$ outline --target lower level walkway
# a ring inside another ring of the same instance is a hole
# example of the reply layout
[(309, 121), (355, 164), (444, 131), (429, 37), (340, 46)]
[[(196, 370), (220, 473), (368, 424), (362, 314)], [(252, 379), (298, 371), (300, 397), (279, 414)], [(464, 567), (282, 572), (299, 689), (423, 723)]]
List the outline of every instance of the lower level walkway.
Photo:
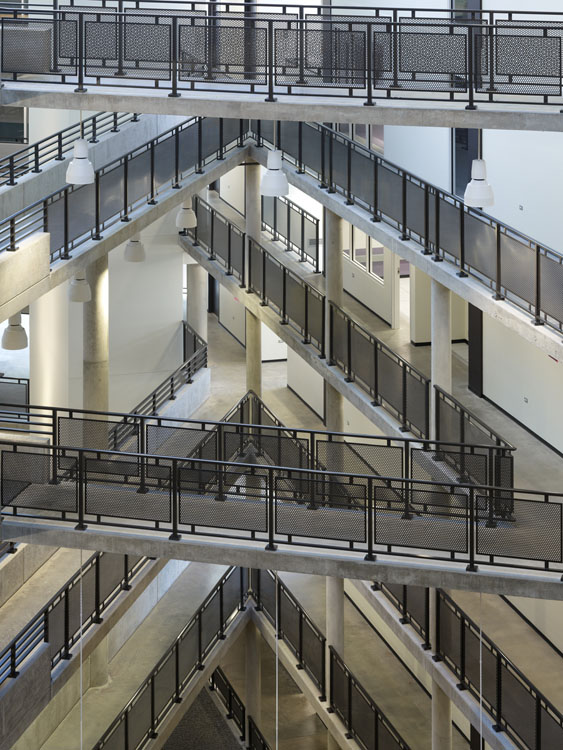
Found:
[(240, 750), (241, 745), (236, 739), (227, 723), (226, 719), (212, 699), (207, 687), (203, 687), (200, 693), (188, 710), (164, 746), (164, 750)]

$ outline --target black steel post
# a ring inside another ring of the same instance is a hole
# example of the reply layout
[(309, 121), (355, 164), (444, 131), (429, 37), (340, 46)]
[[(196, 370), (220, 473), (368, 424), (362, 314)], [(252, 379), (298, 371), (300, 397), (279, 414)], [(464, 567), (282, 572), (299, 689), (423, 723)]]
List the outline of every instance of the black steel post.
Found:
[(544, 322), (541, 318), (541, 260), (540, 247), (538, 243), (535, 243), (535, 305), (534, 326), (540, 326), (544, 324)]
[(92, 239), (97, 240), (102, 240), (101, 229), (101, 200), (100, 177), (100, 173), (96, 170), (95, 177), (95, 228), (93, 236), (92, 234)]
[(367, 487), (367, 500), (366, 504), (367, 514), (367, 553), (364, 559), (367, 561), (375, 561), (376, 558), (373, 551), (374, 539), (374, 523), (375, 505), (374, 498), (373, 481), (371, 477), (369, 477)]
[(128, 158), (127, 153), (123, 159), (123, 215), (121, 219), (122, 222), (129, 222), (128, 211)]
[[(474, 37), (472, 27), (468, 25), (467, 32), (467, 54), (468, 76), (468, 88), (469, 102), (465, 109), (468, 110), (475, 110), (477, 107), (474, 102), (474, 90), (475, 86), (474, 77)], [(494, 61), (490, 59), (490, 66), (492, 67)]]
[(31, 171), (34, 173), (39, 173), (43, 170), (40, 169), (39, 150), (39, 143), (36, 143), (34, 147), (34, 169)]
[(172, 532), (169, 539), (175, 541), (182, 539), (178, 529), (179, 523), (179, 505), (180, 501), (179, 494), (179, 473), (178, 463), (175, 458), (172, 462)]
[(69, 188), (65, 188), (64, 193), (63, 204), (64, 214), (63, 218), (64, 228), (64, 232), (63, 251), (60, 257), (65, 260), (70, 258), (69, 251), (69, 211), (68, 202)]
[(78, 474), (77, 478), (78, 486), (78, 523), (75, 527), (76, 530), (84, 530), (88, 527), (85, 523), (85, 505), (86, 483), (85, 460), (83, 451), (79, 451), (78, 460)]
[(475, 495), (475, 491), (473, 487), (470, 487), (469, 492), (469, 506), (470, 504), (469, 512), (469, 563), (465, 569), (469, 572), (474, 572), (478, 569), (475, 563), (475, 536), (477, 520), (476, 521)]
[(95, 610), (93, 622), (99, 624), (103, 621), (101, 615), (101, 591), (100, 568), (100, 561), (102, 553), (98, 553), (95, 560)]
[(268, 86), (268, 95), (266, 99), (267, 102), (275, 102), (274, 89), (275, 83), (274, 78), (275, 74), (274, 61), (274, 24), (272, 20), (268, 20), (268, 32), (267, 41), (268, 51), (267, 49), (268, 57), (268, 68), (267, 72)]
[(367, 95), (367, 99), (364, 103), (364, 106), (374, 106), (373, 97), (373, 62), (372, 39), (373, 30), (372, 25), (368, 23), (367, 26), (366, 53), (366, 75)]
[(126, 554), (123, 561), (123, 578), (121, 584), (121, 588), (123, 591), (127, 591), (131, 590), (131, 586), (129, 582), (130, 578), (129, 565), (129, 556)]
[(78, 86), (74, 91), (77, 93), (82, 93), (86, 92), (86, 88), (84, 86), (84, 70), (85, 66), (84, 51), (84, 17), (82, 13), (78, 13), (77, 17), (78, 33), (78, 57), (77, 64)]
[(155, 169), (155, 142), (151, 141), (149, 148), (150, 158), (150, 198), (148, 202), (149, 205), (155, 205), (156, 203), (155, 194), (156, 196)]
[(496, 721), (492, 728), (497, 732), (503, 731), (502, 720), (502, 660), (501, 653), (497, 650), (496, 657), (496, 697), (495, 716)]
[(67, 588), (63, 592), (64, 606), (64, 649), (60, 659), (70, 660), (72, 656), (70, 649), (70, 620), (69, 597), (69, 589)]
[[(354, 379), (352, 373), (352, 322), (351, 318), (347, 316), (347, 336), (346, 340), (347, 352), (346, 375), (345, 380), (347, 382), (353, 382)], [(332, 324), (331, 326), (331, 334), (332, 332)]]
[(266, 491), (267, 495), (268, 511), (268, 543), (265, 548), (266, 550), (273, 551), (277, 550), (277, 546), (274, 542), (275, 536), (275, 514), (274, 505), (275, 501), (274, 480), (274, 470), (269, 467), (267, 476), (268, 476)]
[(149, 735), (150, 738), (153, 739), (157, 737), (156, 726), (157, 722), (156, 709), (155, 682), (155, 677), (153, 674), (150, 679), (150, 701), (151, 721), (151, 725)]
[(175, 98), (180, 97), (180, 93), (178, 91), (178, 68), (179, 64), (178, 45), (178, 16), (172, 16), (172, 55), (171, 64), (172, 68), (171, 72), (172, 76), (172, 90), (168, 96)]
[(468, 275), (465, 271), (465, 211), (463, 202), (460, 201), (459, 207), (460, 221), (460, 270), (457, 274), (458, 277), (463, 278), (467, 277)]
[(406, 172), (403, 172), (402, 179), (402, 233), (399, 238), (403, 241), (407, 241), (411, 238), (408, 233), (407, 222), (407, 177)]

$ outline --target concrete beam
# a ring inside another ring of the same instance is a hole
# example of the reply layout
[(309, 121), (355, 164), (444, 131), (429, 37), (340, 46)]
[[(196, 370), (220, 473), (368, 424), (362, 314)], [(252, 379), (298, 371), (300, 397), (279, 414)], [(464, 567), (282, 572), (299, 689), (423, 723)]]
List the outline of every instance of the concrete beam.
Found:
[[(114, 249), (179, 205), (189, 196), (206, 187), (211, 181), (216, 180), (239, 164), (244, 158), (247, 152), (247, 147), (234, 149), (226, 154), (224, 160), (213, 162), (206, 167), (203, 174), (192, 174), (184, 178), (179, 189), (169, 188), (158, 194), (156, 205), (145, 204), (129, 214), (130, 222), (117, 222), (103, 231), (103, 239), (98, 241), (90, 240), (72, 251), (70, 260), (57, 260), (51, 266), (51, 271), (27, 286), (9, 297), (0, 297), (0, 322), (15, 314), (45, 293), (71, 278), (78, 270), (82, 270)], [(19, 262), (18, 257), (20, 250), (13, 253), (2, 253), (0, 259), (5, 260), (6, 268), (2, 270), (2, 276), (12, 280), (11, 262)], [(35, 235), (29, 241), (35, 241)]]
[(168, 97), (169, 89), (147, 89), (99, 87), (88, 85), (86, 93), (78, 94), (74, 92), (75, 84), (31, 83), (23, 81), (4, 83), (0, 98), (2, 105), (44, 108), (80, 109), (96, 111), (129, 111), (180, 115), (184, 117), (199, 116), (314, 122), (330, 122), (411, 126), (546, 131), (563, 132), (563, 121), (559, 105), (535, 105), (525, 102), (516, 105), (491, 104), (477, 100), (477, 110), (465, 110), (466, 102), (394, 100), (381, 99), (372, 107), (365, 107), (363, 98), (334, 97), (319, 95), (314, 97), (277, 94), (277, 102), (265, 102), (265, 93), (253, 95), (227, 91), (215, 92), (184, 91), (179, 98)]
[[(346, 205), (346, 199), (341, 195), (320, 189), (317, 180), (306, 174), (298, 174), (292, 167), (285, 170), (290, 183), (388, 248), (461, 297), (557, 360), (563, 359), (563, 339), (560, 333), (546, 326), (533, 326), (533, 318), (507, 301), (496, 301), (493, 297), (493, 290), (487, 288), (473, 277), (461, 278), (457, 276), (459, 267), (447, 261), (437, 263), (432, 260), (432, 256), (422, 254), (423, 247), (414, 240), (405, 241), (400, 239), (401, 232), (382, 222), (373, 223), (370, 213), (356, 205)], [(250, 145), (250, 156), (262, 164), (266, 163), (267, 149)]]
[(62, 522), (4, 516), (1, 528), (3, 540), (72, 548), (84, 548), (152, 557), (214, 563), (220, 558), (224, 564), (363, 580), (377, 580), (382, 582), (474, 591), (563, 601), (563, 585), (560, 574), (522, 569), (496, 568), (481, 564), (476, 572), (468, 573), (465, 565), (445, 559), (440, 561), (379, 555), (374, 563), (365, 561), (361, 552), (279, 545), (278, 551), (265, 551), (265, 540), (259, 541), (207, 537), (185, 536), (180, 541), (169, 541), (168, 534), (149, 529), (145, 531), (91, 526), (84, 531), (76, 531), (73, 525)]

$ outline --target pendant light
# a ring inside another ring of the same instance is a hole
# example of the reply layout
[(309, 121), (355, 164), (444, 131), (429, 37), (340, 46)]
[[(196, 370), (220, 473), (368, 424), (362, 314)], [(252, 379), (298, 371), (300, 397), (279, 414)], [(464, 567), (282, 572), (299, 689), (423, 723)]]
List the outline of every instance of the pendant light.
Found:
[(127, 262), (141, 262), (145, 261), (146, 257), (145, 249), (138, 233), (132, 237), (127, 243), (125, 248), (124, 259)]
[(83, 271), (80, 272), (77, 272), (71, 281), (69, 287), (69, 300), (73, 302), (84, 303), (91, 301), (91, 290)]
[(28, 344), (28, 340), (26, 332), (21, 323), (21, 315), (19, 312), (18, 314), (11, 316), (2, 336), (1, 344), (3, 349), (10, 350), (18, 350), (25, 349)]
[(491, 206), (494, 204), (494, 192), (487, 180), (486, 163), (483, 159), (476, 159), (472, 161), (471, 180), (467, 186), (464, 196), (464, 202), (466, 206), (480, 208)]
[(282, 169), (282, 152), (276, 148), (277, 134), (277, 123), (274, 121), (274, 150), (267, 153), (267, 168), (262, 178), (260, 191), (263, 196), (270, 197), (279, 197), (287, 195), (289, 191), (288, 179)]
[(183, 203), (176, 216), (176, 227), (182, 231), (195, 228), (197, 225), (197, 217), (192, 207), (192, 201), (191, 198)]
[(95, 176), (93, 166), (88, 157), (88, 144), (83, 135), (83, 130), (82, 111), (80, 111), (80, 138), (75, 141), (73, 148), (73, 157), (68, 166), (66, 173), (66, 183), (73, 185), (80, 185), (93, 184), (95, 180)]

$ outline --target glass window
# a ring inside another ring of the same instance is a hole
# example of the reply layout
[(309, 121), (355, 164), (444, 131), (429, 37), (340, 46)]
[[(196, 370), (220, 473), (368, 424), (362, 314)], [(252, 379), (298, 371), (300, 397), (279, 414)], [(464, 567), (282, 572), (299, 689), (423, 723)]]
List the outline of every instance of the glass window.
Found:
[(5, 106), (0, 108), (0, 142), (9, 143), (27, 143), (25, 109), (22, 107), (11, 107)]
[(354, 140), (364, 145), (368, 145), (367, 142), (367, 130), (368, 130), (366, 125), (356, 124), (354, 127)]
[(352, 229), (351, 224), (343, 220), (341, 223), (341, 242), (344, 255), (351, 258), (352, 238)]
[(383, 280), (384, 278), (384, 247), (379, 243), (371, 238), (370, 239), (371, 250), (370, 257), (371, 273)]
[(384, 125), (370, 125), (370, 145), (371, 149), (375, 150), (381, 153), (385, 152), (384, 151)]
[(452, 9), (455, 11), (460, 11), (455, 13), (455, 20), (462, 21), (468, 19), (475, 18), (475, 14), (469, 11), (481, 11), (481, 0), (452, 0)]
[(368, 270), (368, 238), (366, 234), (354, 226), (353, 231), (353, 260), (363, 267), (364, 269)]

